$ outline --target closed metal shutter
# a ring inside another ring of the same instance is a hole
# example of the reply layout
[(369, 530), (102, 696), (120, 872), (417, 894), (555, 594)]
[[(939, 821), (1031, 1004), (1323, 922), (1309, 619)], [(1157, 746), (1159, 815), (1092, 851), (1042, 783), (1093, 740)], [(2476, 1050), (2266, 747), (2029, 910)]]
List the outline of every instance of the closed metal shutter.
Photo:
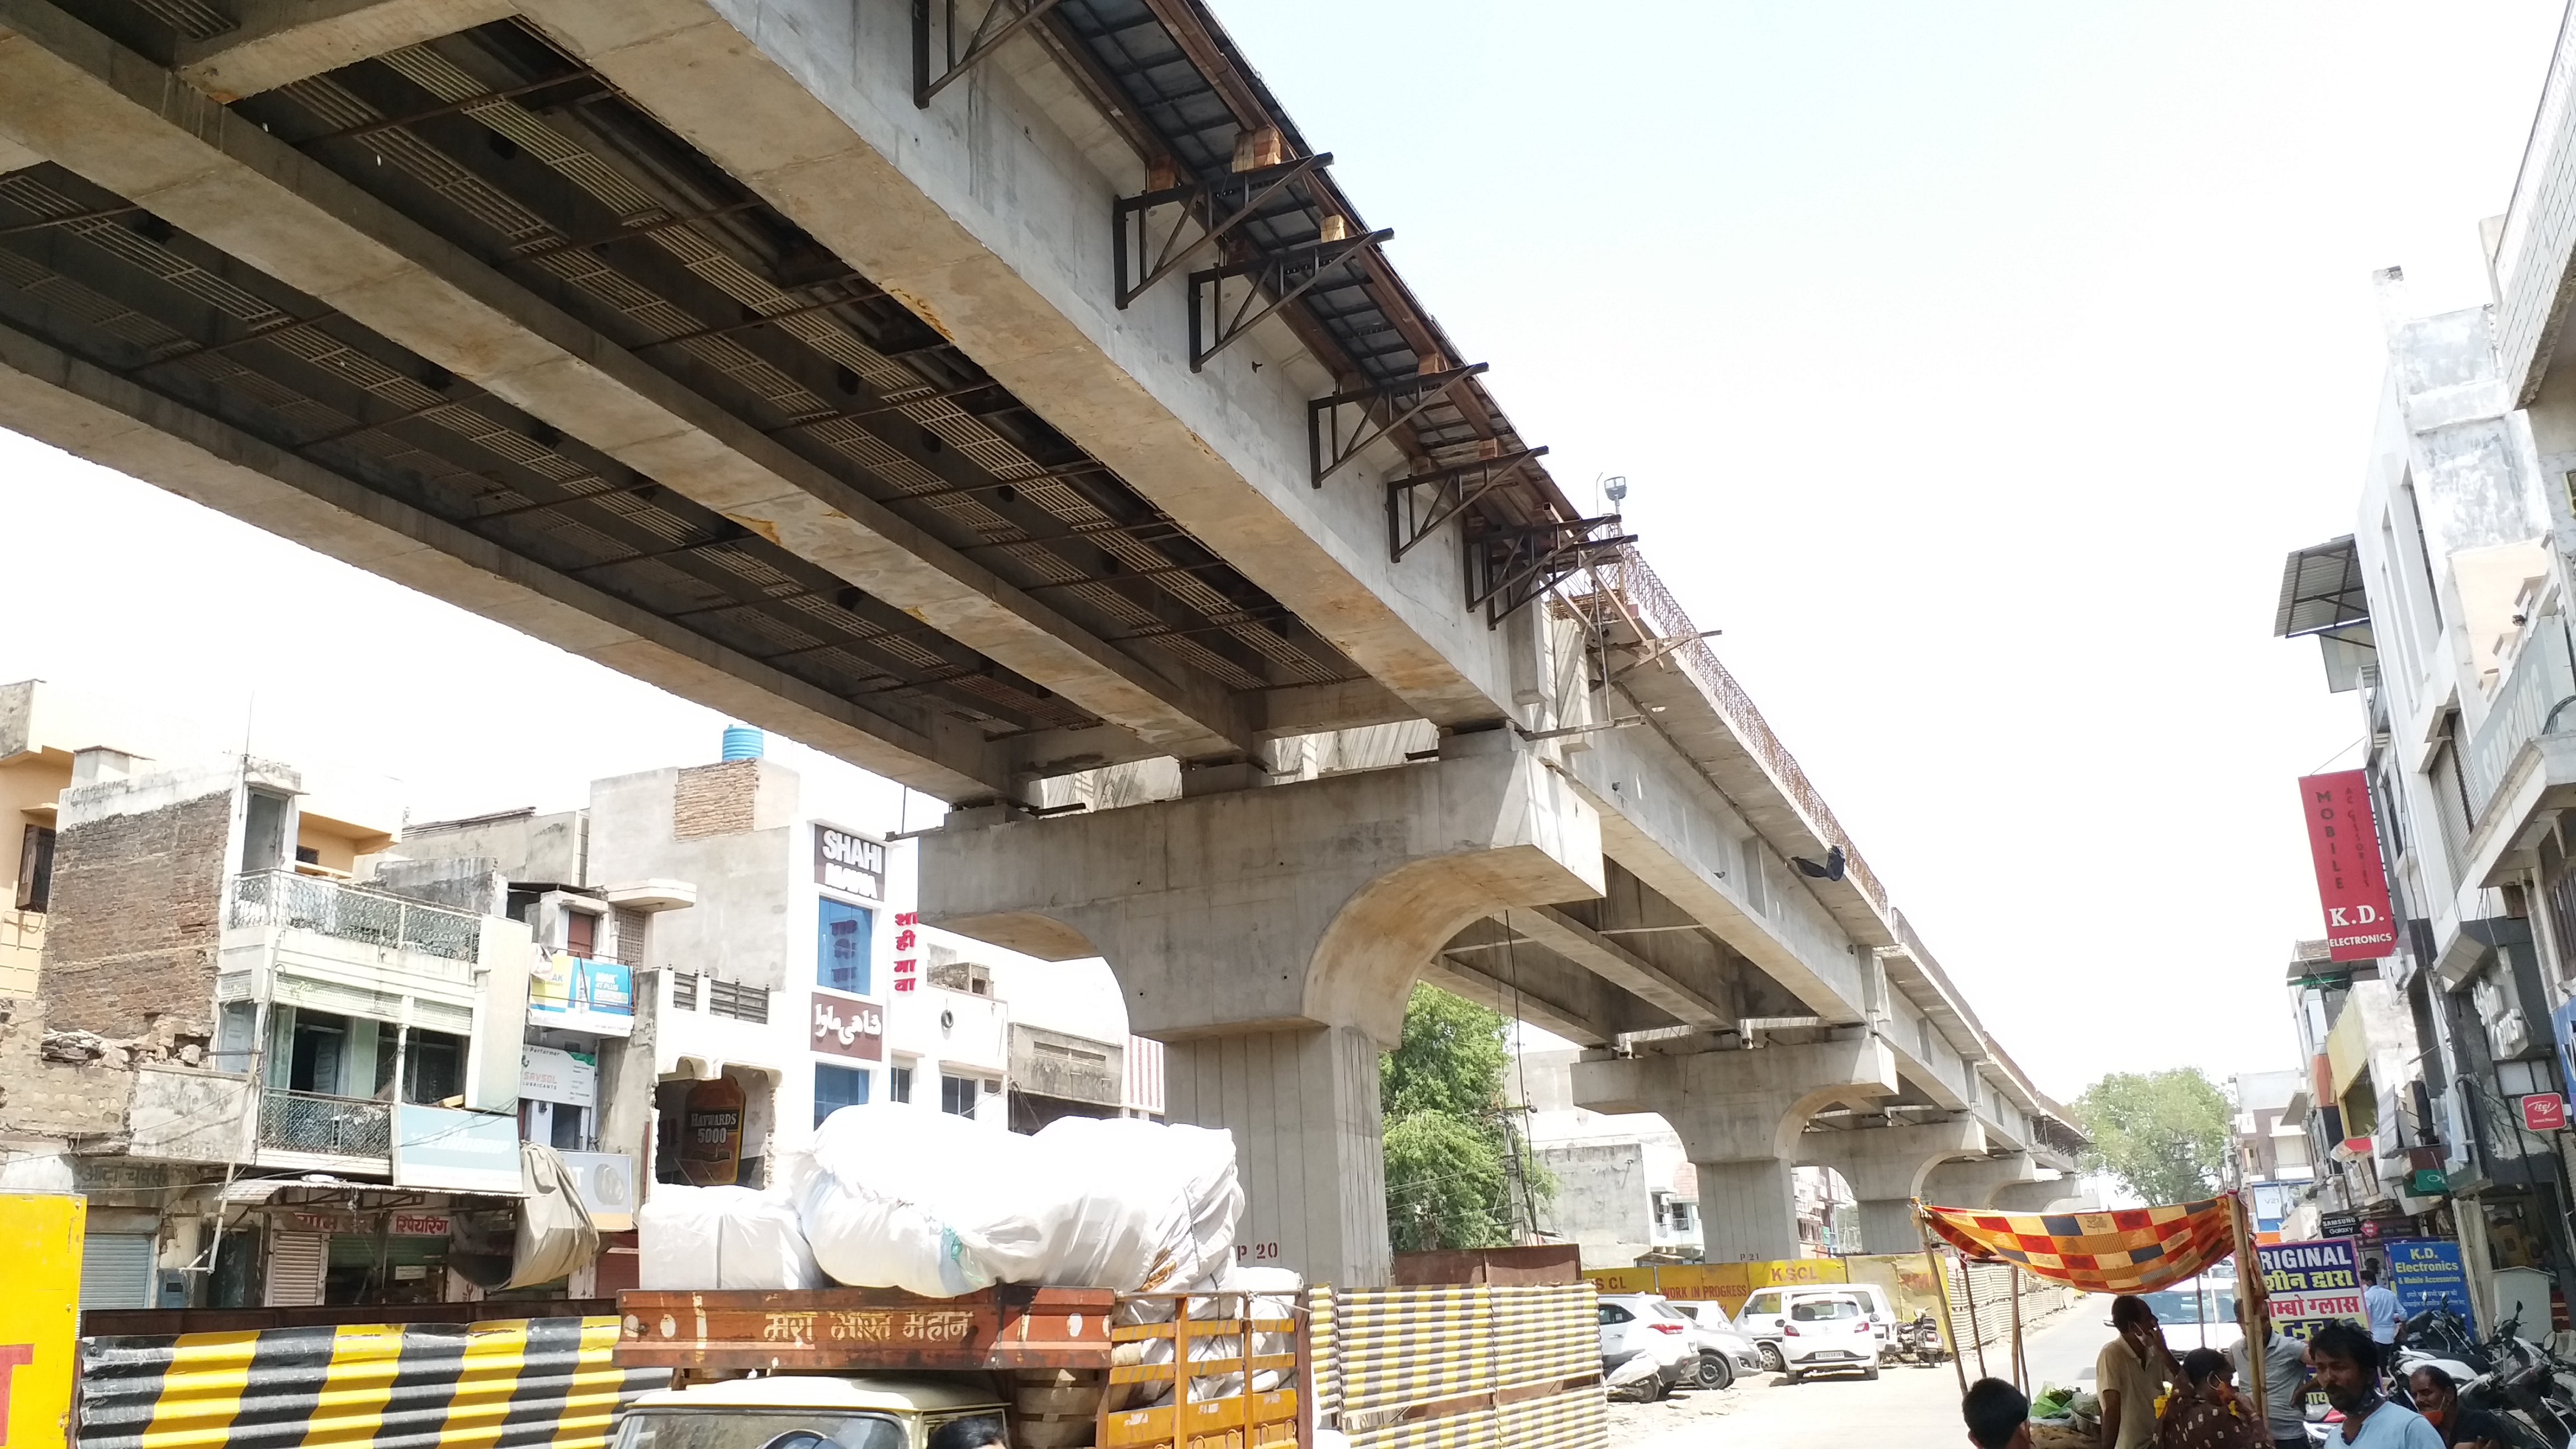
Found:
[(154, 1234), (92, 1233), (84, 1237), (80, 1305), (82, 1309), (135, 1309), (152, 1307), (156, 1238)]
[(324, 1275), (327, 1258), (327, 1235), (281, 1232), (270, 1235), (269, 1260), (263, 1307), (316, 1306), (322, 1304)]

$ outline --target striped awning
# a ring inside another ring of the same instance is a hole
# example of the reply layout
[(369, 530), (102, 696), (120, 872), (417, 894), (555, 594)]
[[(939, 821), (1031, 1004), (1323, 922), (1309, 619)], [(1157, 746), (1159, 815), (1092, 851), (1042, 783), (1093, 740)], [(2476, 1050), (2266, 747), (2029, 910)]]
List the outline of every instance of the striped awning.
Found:
[(2032, 1274), (2088, 1291), (2118, 1294), (2154, 1291), (2195, 1276), (2233, 1253), (2232, 1199), (2224, 1197), (2197, 1202), (2095, 1213), (2013, 1215), (1976, 1210), (1927, 1206), (1919, 1208), (1934, 1233), (1973, 1259), (2013, 1263)]

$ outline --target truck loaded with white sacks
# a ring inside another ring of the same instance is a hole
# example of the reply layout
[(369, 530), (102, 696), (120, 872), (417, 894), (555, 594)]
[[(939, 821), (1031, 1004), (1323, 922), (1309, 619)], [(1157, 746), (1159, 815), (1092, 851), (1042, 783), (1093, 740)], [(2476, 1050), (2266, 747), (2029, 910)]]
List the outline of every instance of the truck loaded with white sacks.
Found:
[(1229, 1133), (1135, 1120), (1062, 1119), (1032, 1137), (1002, 1133), (950, 1115), (891, 1105), (843, 1108), (818, 1128), (811, 1152), (785, 1155), (770, 1189), (660, 1187), (638, 1214), (641, 1286), (620, 1295), (619, 1366), (671, 1372), (671, 1387), (642, 1395), (622, 1417), (612, 1449), (909, 1449), (982, 1444), (1000, 1427), (1013, 1449), (1396, 1445), (1433, 1432), (1441, 1443), (1574, 1448), (1603, 1442), (1592, 1291), (1587, 1284), (1343, 1289), (1303, 1283), (1292, 1268), (1239, 1265), (1234, 1239), (1244, 1204)]

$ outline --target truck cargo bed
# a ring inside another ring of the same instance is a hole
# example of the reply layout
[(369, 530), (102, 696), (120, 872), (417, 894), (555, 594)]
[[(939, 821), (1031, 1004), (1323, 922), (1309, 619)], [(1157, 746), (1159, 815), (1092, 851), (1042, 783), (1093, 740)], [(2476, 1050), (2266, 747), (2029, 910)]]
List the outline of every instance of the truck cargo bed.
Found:
[(618, 1296), (622, 1328), (614, 1359), (620, 1367), (841, 1373), (899, 1369), (942, 1370), (1107, 1369), (1113, 1354), (1110, 1320), (1118, 1295), (1107, 1290), (1003, 1286), (956, 1298), (928, 1298), (892, 1289), (704, 1291), (625, 1291)]

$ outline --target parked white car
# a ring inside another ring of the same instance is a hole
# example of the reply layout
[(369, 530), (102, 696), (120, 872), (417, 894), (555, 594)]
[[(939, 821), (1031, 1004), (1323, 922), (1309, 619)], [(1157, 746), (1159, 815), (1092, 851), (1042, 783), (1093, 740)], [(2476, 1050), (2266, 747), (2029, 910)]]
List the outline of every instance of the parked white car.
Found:
[(1657, 1294), (1614, 1294), (1598, 1298), (1599, 1343), (1603, 1372), (1641, 1352), (1650, 1356), (1659, 1368), (1654, 1397), (1662, 1397), (1687, 1375), (1697, 1375), (1700, 1355), (1697, 1325)]
[(1877, 1284), (1806, 1285), (1760, 1290), (1750, 1295), (1734, 1316), (1735, 1331), (1755, 1341), (1762, 1353), (1764, 1366), (1775, 1371), (1786, 1367), (1780, 1348), (1791, 1307), (1802, 1298), (1821, 1295), (1847, 1297), (1862, 1303), (1882, 1357), (1892, 1351), (1896, 1320), (1883, 1288)]
[(1868, 1381), (1879, 1377), (1879, 1340), (1861, 1298), (1845, 1293), (1802, 1295), (1789, 1302), (1779, 1345), (1788, 1376), (1793, 1382), (1818, 1372), (1857, 1372)]

